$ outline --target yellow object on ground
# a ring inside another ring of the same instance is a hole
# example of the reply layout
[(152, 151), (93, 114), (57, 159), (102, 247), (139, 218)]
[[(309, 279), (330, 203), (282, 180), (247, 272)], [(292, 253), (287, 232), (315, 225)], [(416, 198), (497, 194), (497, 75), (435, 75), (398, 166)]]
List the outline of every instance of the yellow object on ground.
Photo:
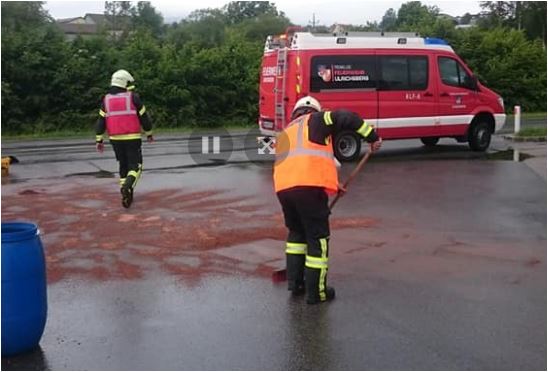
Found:
[(2, 157), (1, 162), (1, 175), (3, 176), (7, 176), (9, 173), (9, 169), (11, 161), (10, 157)]

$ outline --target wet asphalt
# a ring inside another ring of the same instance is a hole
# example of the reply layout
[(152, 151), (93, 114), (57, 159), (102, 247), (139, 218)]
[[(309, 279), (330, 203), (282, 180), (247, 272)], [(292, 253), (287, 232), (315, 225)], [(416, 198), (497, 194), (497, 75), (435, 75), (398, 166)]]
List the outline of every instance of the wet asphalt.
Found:
[[(48, 285), (49, 317), (39, 349), (31, 353), (2, 360), (2, 369), (49, 370), (463, 370), (546, 370), (546, 181), (522, 162), (504, 160), (511, 145), (497, 138), (488, 154), (471, 153), (466, 146), (445, 139), (434, 151), (423, 147), (416, 141), (390, 141), (374, 156), (333, 211), (332, 219), (347, 218), (347, 224), (331, 232), (329, 283), (337, 289), (337, 297), (332, 303), (313, 306), (289, 295), (283, 283), (273, 282), (268, 272), (247, 270), (254, 263), (239, 255), (222, 262), (223, 271), (198, 269), (180, 276), (144, 260), (139, 262), (146, 274), (133, 278), (96, 278), (69, 273)], [(217, 156), (197, 162), (189, 153), (199, 152), (199, 143), (188, 145), (188, 140), (167, 138), (144, 147), (145, 171), (132, 212), (139, 224), (147, 197), (166, 189), (212, 190), (222, 188), (229, 196), (249, 198), (262, 205), (259, 211), (245, 212), (265, 230), (276, 227), (267, 217), (280, 212), (271, 188), (270, 162), (251, 162), (243, 149), (248, 147), (245, 138), (235, 138), (236, 149), (227, 160)], [(88, 142), (3, 143), (3, 155), (16, 155), (21, 163), (14, 165), (2, 186), (2, 220), (33, 215), (33, 198), (20, 198), (25, 189), (60, 195), (79, 188), (107, 190), (116, 185), (116, 167), (111, 150), (97, 156)], [(78, 265), (76, 251), (61, 250), (67, 265)], [(192, 267), (193, 252), (180, 252), (185, 264)], [(179, 206), (166, 204), (158, 213), (167, 215)], [(353, 164), (344, 164), (341, 172), (343, 180), (351, 171)], [(92, 243), (82, 241), (76, 250), (92, 249)], [(221, 247), (214, 247), (207, 254), (218, 259)], [(44, 237), (45, 243), (62, 245), (62, 240)], [(352, 224), (352, 220), (370, 219), (371, 225)], [(119, 203), (109, 194), (105, 194), (104, 203)], [(227, 206), (207, 206), (217, 213)], [(283, 258), (283, 242), (279, 240), (279, 258)], [(107, 217), (97, 224), (115, 223)], [(196, 209), (179, 214), (204, 213)], [(18, 206), (8, 202), (17, 196)], [(231, 225), (235, 235), (241, 226)], [(60, 221), (58, 230), (66, 228)]]

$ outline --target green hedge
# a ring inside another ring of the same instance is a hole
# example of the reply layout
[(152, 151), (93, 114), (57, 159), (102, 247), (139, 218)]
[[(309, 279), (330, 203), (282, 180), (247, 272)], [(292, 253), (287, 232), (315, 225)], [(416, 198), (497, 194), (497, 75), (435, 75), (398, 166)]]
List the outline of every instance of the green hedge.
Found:
[[(123, 67), (135, 75), (137, 88), (156, 126), (168, 128), (187, 127), (214, 127), (234, 123), (255, 125), (258, 113), (258, 91), (259, 71), (265, 36), (281, 32), (291, 23), (282, 14), (272, 13), (271, 9), (264, 14), (239, 21), (227, 19), (229, 12), (216, 9), (197, 11), (180, 23), (153, 32), (143, 28), (134, 30), (120, 40), (113, 40), (105, 35), (68, 42), (39, 6), (32, 2), (2, 2), (2, 131), (8, 134), (35, 133), (68, 130), (91, 130), (96, 120), (101, 97), (108, 88), (112, 72)], [(456, 30), (451, 22), (437, 20), (418, 27), (424, 36), (445, 37), (485, 84), (502, 95), (509, 110), (516, 104), (520, 104), (524, 111), (546, 111), (546, 52), (541, 41), (528, 40), (524, 32), (508, 28)], [(237, 6), (259, 8), (265, 4), (242, 3)]]

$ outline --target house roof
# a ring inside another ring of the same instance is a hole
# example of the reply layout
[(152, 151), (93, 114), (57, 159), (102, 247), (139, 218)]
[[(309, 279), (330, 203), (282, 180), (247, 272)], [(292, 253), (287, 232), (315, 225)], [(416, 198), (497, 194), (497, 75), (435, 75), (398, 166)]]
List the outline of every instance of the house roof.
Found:
[(60, 28), (65, 34), (97, 34), (98, 32), (98, 25), (94, 24), (78, 24), (64, 23), (60, 23), (58, 22), (57, 24)]
[(70, 17), (72, 18), (68, 18), (56, 19), (57, 24), (58, 23), (69, 23), (75, 20), (80, 19), (84, 19), (81, 17)]
[[(76, 17), (60, 19), (56, 20), (56, 23), (65, 34), (98, 34), (102, 29), (106, 27), (108, 28), (112, 27), (108, 17), (103, 14), (95, 13), (86, 13), (84, 17)], [(77, 20), (81, 20), (82, 22), (73, 23)], [(130, 18), (125, 16), (121, 18)]]
[(107, 17), (103, 14), (95, 13), (86, 13), (84, 17), (85, 18), (89, 18), (96, 24), (101, 25), (107, 23), (108, 23)]

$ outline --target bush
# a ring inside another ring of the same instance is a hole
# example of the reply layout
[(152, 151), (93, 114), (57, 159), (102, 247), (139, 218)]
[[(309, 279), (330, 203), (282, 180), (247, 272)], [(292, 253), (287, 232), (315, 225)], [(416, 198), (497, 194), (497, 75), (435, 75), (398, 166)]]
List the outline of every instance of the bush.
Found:
[[(88, 40), (80, 38), (68, 43), (38, 2), (2, 2), (2, 130), (8, 134), (14, 134), (69, 130), (91, 130), (96, 120), (101, 97), (108, 90), (111, 74), (119, 68), (127, 69), (135, 76), (137, 89), (156, 127), (214, 127), (234, 123), (255, 123), (258, 115), (258, 91), (259, 71), (265, 35), (281, 32), (290, 24), (289, 20), (269, 2), (236, 2), (219, 9), (197, 10), (181, 22), (168, 27), (161, 27), (161, 21), (149, 4), (139, 5), (133, 30), (116, 41), (104, 34)], [(398, 14), (398, 29), (420, 31), (424, 36), (445, 37), (485, 84), (502, 95), (509, 109), (519, 103), (525, 111), (546, 111), (546, 52), (541, 41), (529, 40), (524, 32), (508, 28), (455, 30), (452, 20), (438, 17), (438, 8), (424, 6), (417, 2), (403, 4)]]
[(475, 72), (482, 82), (497, 92), (504, 98), (507, 109), (511, 110), (514, 105), (518, 104), (522, 106), (525, 111), (546, 111), (546, 53), (540, 40), (531, 41), (527, 39), (523, 31), (504, 28), (498, 28), (491, 30), (484, 30), (476, 29), (464, 30), (457, 39), (454, 47), (456, 51), (468, 64)]

